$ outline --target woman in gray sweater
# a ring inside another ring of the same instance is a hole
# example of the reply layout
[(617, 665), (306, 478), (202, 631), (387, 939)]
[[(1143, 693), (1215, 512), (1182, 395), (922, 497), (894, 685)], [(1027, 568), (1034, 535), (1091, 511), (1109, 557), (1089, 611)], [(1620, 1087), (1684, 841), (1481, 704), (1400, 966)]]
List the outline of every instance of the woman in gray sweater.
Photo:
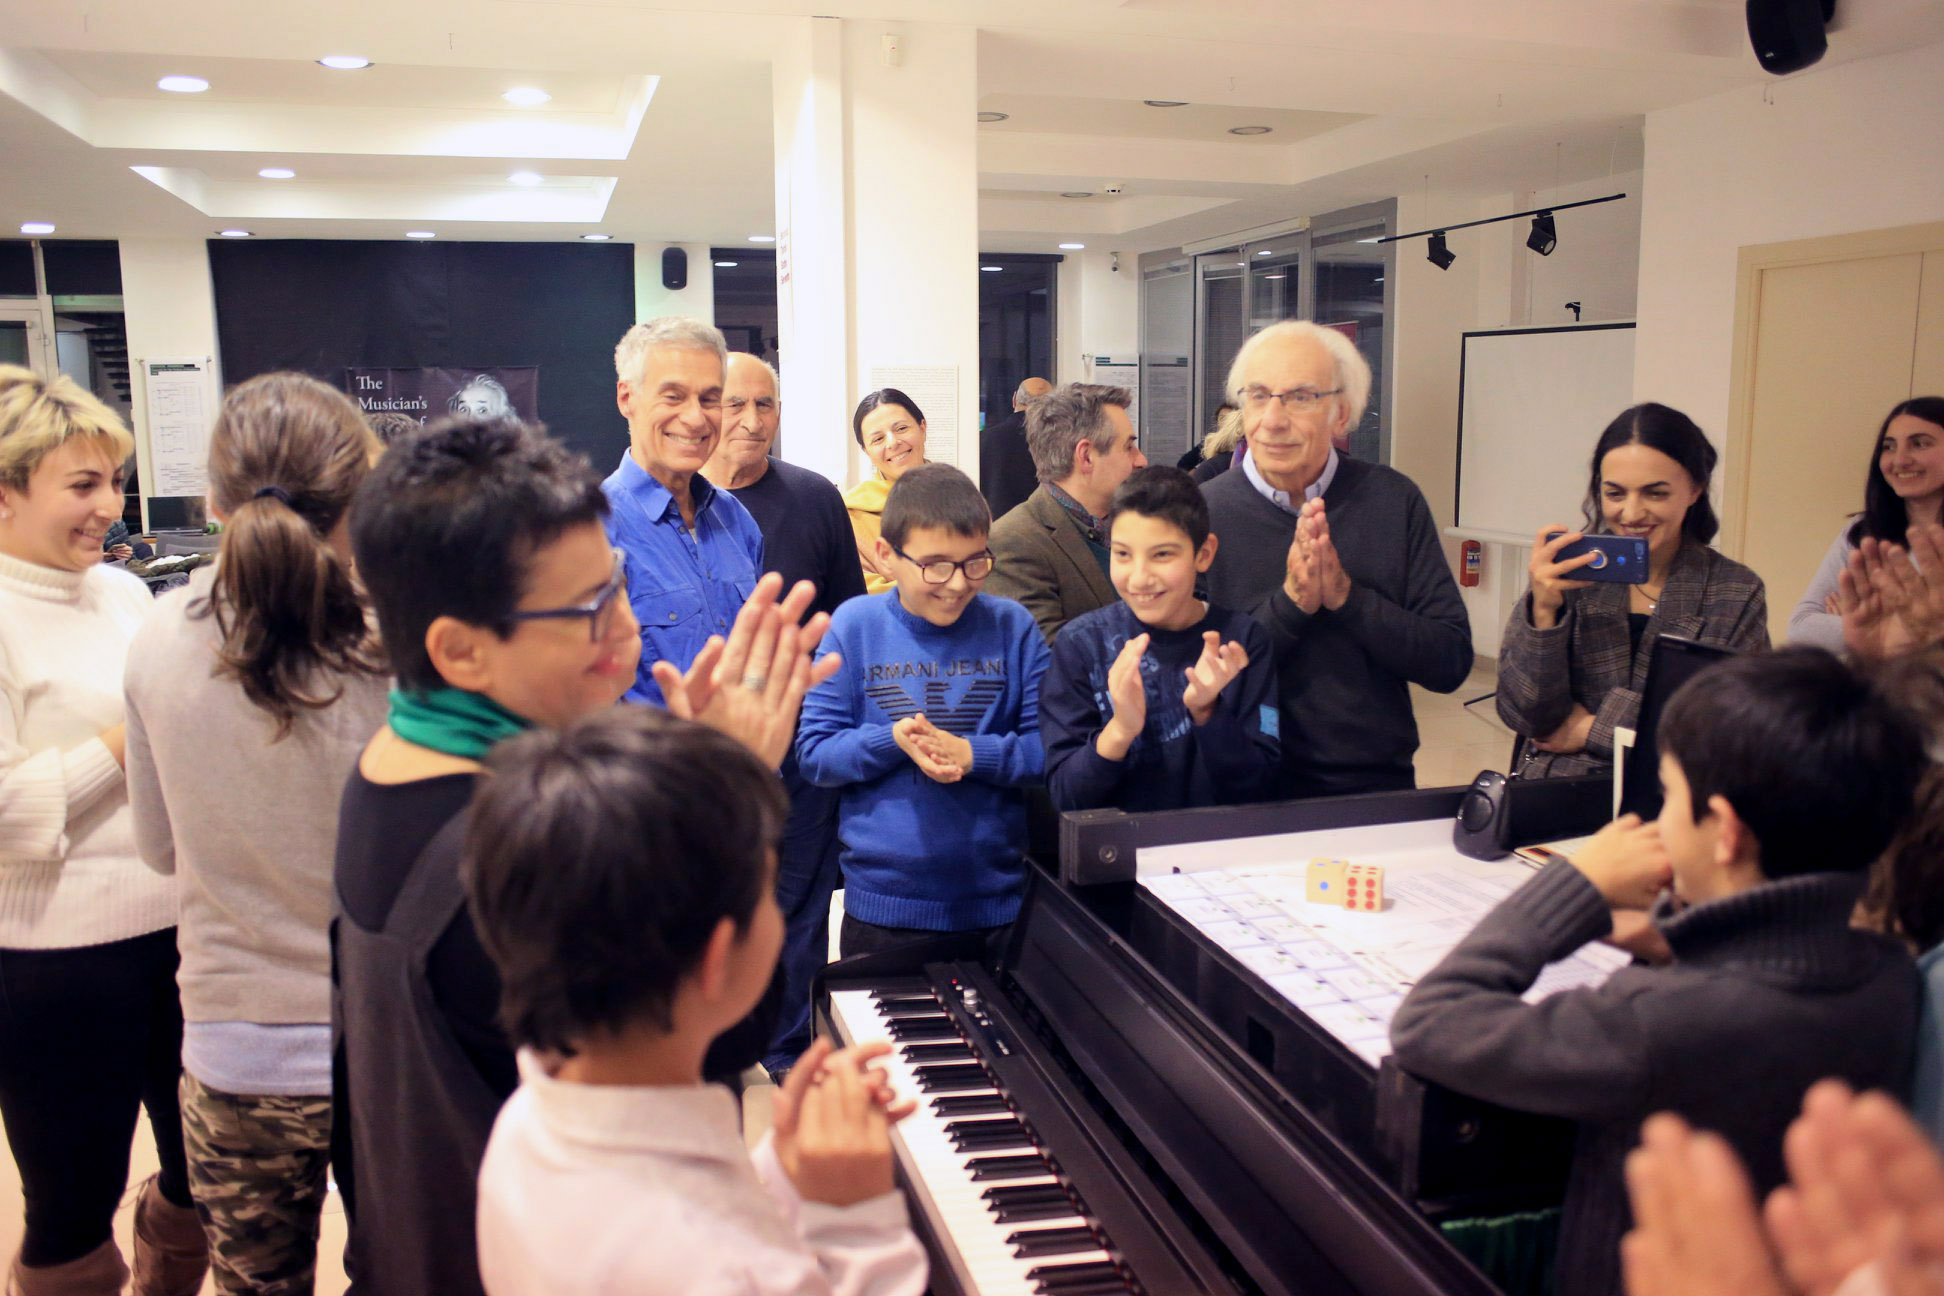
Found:
[(226, 524), (217, 564), (161, 600), (135, 640), (126, 674), (129, 785), (139, 852), (150, 868), (178, 875), (181, 891), (179, 983), (184, 1013), (182, 1104), (191, 1188), (208, 1238), (217, 1290), (227, 1293), (310, 1293), (330, 1140), (331, 1077), (329, 921), (339, 799), (360, 748), (384, 722), (387, 682), (351, 565), (345, 515), (380, 448), (357, 408), (342, 393), (306, 376), (277, 372), (243, 382), (224, 402), (210, 440), (210, 499)]
[(1944, 396), (1919, 396), (1897, 404), (1886, 417), (1872, 445), (1862, 513), (1845, 522), (1789, 619), (1788, 641), (1840, 651), (1845, 647), (1842, 621), (1834, 606), (1840, 574), (1860, 541), (1868, 536), (1904, 547), (1910, 523), (1944, 522)]
[[(1595, 773), (1611, 767), (1615, 727), (1632, 727), (1637, 718), (1653, 642), (1663, 632), (1743, 652), (1768, 647), (1767, 612), (1763, 582), (1753, 572), (1708, 547), (1719, 526), (1707, 494), (1717, 454), (1697, 425), (1680, 411), (1649, 402), (1626, 410), (1608, 426), (1595, 447), (1582, 531), (1549, 526), (1537, 535), (1530, 563), (1531, 587), (1513, 610), (1502, 639), (1497, 706), (1504, 723), (1528, 740), (1522, 776), (1545, 777)], [(1558, 549), (1594, 530), (1645, 538), (1649, 548), (1649, 575), (1639, 584), (1597, 583), (1572, 578), (1592, 555), (1559, 561)]]

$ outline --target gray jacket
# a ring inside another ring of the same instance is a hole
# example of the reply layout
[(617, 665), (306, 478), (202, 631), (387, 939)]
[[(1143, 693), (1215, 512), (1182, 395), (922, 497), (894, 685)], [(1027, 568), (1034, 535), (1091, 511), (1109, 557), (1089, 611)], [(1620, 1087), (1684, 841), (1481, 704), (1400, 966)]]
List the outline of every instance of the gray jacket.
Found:
[(1565, 754), (1531, 753), (1521, 774), (1526, 777), (1551, 777), (1599, 772), (1612, 764), (1614, 727), (1632, 727), (1637, 718), (1654, 639), (1665, 633), (1739, 651), (1763, 650), (1769, 646), (1766, 599), (1760, 576), (1702, 544), (1689, 543), (1677, 555), (1637, 653), (1629, 637), (1627, 584), (1599, 583), (1568, 593), (1555, 627), (1543, 631), (1532, 626), (1530, 591), (1518, 601), (1505, 628), (1499, 661), (1497, 710), (1508, 727), (1529, 738), (1541, 738), (1557, 730), (1577, 702), (1595, 716), (1584, 752)]

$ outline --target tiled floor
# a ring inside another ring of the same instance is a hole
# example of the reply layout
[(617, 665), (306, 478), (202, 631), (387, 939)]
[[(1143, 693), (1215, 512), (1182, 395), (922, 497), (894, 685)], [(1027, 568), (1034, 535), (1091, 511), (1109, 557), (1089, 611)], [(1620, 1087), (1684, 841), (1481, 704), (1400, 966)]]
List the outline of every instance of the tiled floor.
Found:
[[(1482, 769), (1504, 769), (1513, 739), (1499, 720), (1489, 700), (1467, 707), (1464, 702), (1490, 693), (1496, 684), (1492, 663), (1485, 662), (1454, 695), (1438, 695), (1413, 687), (1412, 692), (1422, 740), (1415, 764), (1420, 787), (1465, 785)], [(345, 1222), (335, 1193), (327, 1205), (320, 1239), (317, 1296), (341, 1296), (346, 1285), (341, 1262)], [(21, 1227), (21, 1195), (17, 1173), (11, 1155), (0, 1155), (0, 1264), (17, 1248)], [(758, 1083), (745, 1094), (745, 1121), (753, 1138), (769, 1126), (769, 1104), (774, 1090), (766, 1083)], [(144, 1122), (135, 1141), (130, 1183), (136, 1186), (155, 1170), (155, 1157), (147, 1126)], [(135, 1191), (132, 1186), (117, 1219), (116, 1234), (126, 1256), (132, 1245), (132, 1208)]]

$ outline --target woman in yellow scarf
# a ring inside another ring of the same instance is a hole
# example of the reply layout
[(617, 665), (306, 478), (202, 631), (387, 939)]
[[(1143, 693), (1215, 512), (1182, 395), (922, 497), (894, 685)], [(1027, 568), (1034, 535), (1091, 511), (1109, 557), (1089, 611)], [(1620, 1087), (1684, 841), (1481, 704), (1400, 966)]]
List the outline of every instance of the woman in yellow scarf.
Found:
[(854, 436), (875, 467), (873, 475), (844, 493), (868, 594), (882, 593), (895, 585), (890, 575), (877, 568), (874, 545), (879, 536), (883, 509), (892, 485), (907, 471), (925, 462), (926, 424), (921, 411), (908, 395), (889, 387), (869, 393), (860, 401), (853, 418)]

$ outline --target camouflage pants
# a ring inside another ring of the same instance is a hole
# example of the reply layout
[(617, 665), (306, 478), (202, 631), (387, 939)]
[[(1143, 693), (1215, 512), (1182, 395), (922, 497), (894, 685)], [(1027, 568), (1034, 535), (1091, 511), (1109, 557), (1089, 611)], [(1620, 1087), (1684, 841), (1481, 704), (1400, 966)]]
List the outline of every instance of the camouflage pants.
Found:
[(185, 1070), (181, 1080), (181, 1103), (191, 1191), (210, 1246), (211, 1275), (218, 1293), (255, 1296), (311, 1296), (320, 1216), (326, 1197), (331, 1110), (329, 1097), (240, 1096), (209, 1089)]

